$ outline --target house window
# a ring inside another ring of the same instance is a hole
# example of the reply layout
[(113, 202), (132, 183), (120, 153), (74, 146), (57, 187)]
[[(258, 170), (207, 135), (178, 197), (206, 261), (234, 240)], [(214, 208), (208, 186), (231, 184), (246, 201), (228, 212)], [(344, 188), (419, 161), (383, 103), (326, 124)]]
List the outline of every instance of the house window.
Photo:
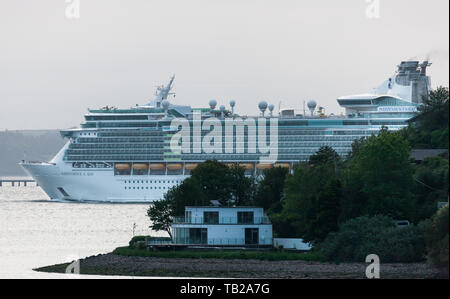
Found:
[(248, 245), (257, 245), (259, 240), (259, 229), (257, 228), (246, 228), (245, 231), (245, 244)]
[(185, 211), (185, 222), (188, 223), (192, 223), (192, 211)]
[(238, 212), (238, 224), (253, 224), (254, 220), (254, 212)]
[(207, 244), (207, 228), (189, 228), (189, 243), (192, 244)]
[(204, 212), (204, 223), (207, 224), (219, 224), (219, 212)]

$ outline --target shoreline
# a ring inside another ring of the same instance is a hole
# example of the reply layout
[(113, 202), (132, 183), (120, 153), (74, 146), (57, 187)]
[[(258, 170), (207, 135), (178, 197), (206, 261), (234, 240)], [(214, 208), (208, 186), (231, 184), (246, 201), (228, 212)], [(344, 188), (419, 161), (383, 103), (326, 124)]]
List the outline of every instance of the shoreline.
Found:
[[(238, 259), (227, 260), (223, 259), (142, 257), (117, 255), (113, 253), (109, 253), (88, 257), (80, 260), (80, 274), (87, 275), (118, 276), (126, 276), (192, 278), (220, 278), (299, 279), (366, 279), (365, 272), (367, 264), (361, 263), (345, 263), (337, 264), (309, 261), (273, 261)], [(413, 263), (409, 264), (380, 264), (381, 279), (431, 279), (439, 277), (439, 271), (424, 263)], [(65, 273), (65, 269), (71, 263), (64, 263), (32, 269), (37, 272), (58, 273)]]

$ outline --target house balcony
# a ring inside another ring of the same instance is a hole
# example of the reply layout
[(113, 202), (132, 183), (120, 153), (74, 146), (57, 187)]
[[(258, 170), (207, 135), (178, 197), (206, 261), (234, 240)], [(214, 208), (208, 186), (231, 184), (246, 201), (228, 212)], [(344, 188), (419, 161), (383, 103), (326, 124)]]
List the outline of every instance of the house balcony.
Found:
[(195, 225), (270, 225), (271, 223), (269, 217), (255, 217), (252, 219), (239, 219), (235, 217), (218, 217), (220, 218), (214, 217), (210, 218), (196, 217), (175, 217), (172, 224)]

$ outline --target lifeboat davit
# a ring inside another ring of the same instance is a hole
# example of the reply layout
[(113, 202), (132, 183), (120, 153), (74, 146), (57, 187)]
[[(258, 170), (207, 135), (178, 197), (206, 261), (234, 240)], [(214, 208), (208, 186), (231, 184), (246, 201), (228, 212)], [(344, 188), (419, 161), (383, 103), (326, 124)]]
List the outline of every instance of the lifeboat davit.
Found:
[(129, 163), (121, 163), (119, 164), (115, 164), (115, 169), (118, 170), (131, 170), (131, 167)]
[(182, 170), (182, 164), (176, 163), (170, 163), (172, 164), (168, 164), (167, 167), (168, 170)]
[(185, 169), (188, 170), (193, 170), (199, 165), (195, 163), (187, 163), (189, 164), (185, 164)]
[(165, 164), (161, 163), (151, 163), (150, 165), (150, 169), (153, 170), (165, 170)]
[(271, 164), (266, 164), (258, 163), (256, 167), (257, 167), (258, 170), (264, 170), (272, 168), (274, 166)]
[(146, 170), (144, 171), (148, 170), (148, 164), (142, 163), (137, 163), (133, 164), (133, 170)]
[(249, 163), (244, 163), (246, 164), (239, 164), (239, 166), (245, 168), (247, 170), (254, 170), (254, 165)]

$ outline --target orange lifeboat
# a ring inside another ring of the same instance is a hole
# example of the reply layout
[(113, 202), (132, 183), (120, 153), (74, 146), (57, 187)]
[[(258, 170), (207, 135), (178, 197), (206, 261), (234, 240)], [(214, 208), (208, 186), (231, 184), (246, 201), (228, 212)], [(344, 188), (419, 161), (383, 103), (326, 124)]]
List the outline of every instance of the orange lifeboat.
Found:
[(195, 163), (187, 163), (189, 164), (185, 164), (185, 169), (191, 171), (189, 170), (193, 170), (199, 165)]
[(151, 163), (150, 165), (150, 169), (153, 170), (165, 170), (165, 164), (161, 163)]
[(247, 170), (254, 170), (254, 165), (249, 163), (244, 163), (246, 164), (239, 164), (239, 166), (245, 168)]
[(128, 163), (123, 163), (119, 164), (115, 164), (115, 169), (118, 170), (124, 171), (126, 170), (130, 170), (131, 168), (130, 164)]
[(288, 163), (278, 163), (274, 165), (276, 166), (274, 167), (289, 168), (290, 168), (290, 164)]
[(168, 170), (182, 170), (182, 164), (176, 163), (170, 163), (172, 164), (168, 164), (167, 167)]
[(148, 170), (148, 164), (142, 163), (137, 163), (133, 164), (133, 170), (144, 170), (144, 171)]
[(272, 168), (274, 166), (271, 164), (264, 164), (258, 163), (257, 166), (256, 166), (258, 170), (264, 170)]

